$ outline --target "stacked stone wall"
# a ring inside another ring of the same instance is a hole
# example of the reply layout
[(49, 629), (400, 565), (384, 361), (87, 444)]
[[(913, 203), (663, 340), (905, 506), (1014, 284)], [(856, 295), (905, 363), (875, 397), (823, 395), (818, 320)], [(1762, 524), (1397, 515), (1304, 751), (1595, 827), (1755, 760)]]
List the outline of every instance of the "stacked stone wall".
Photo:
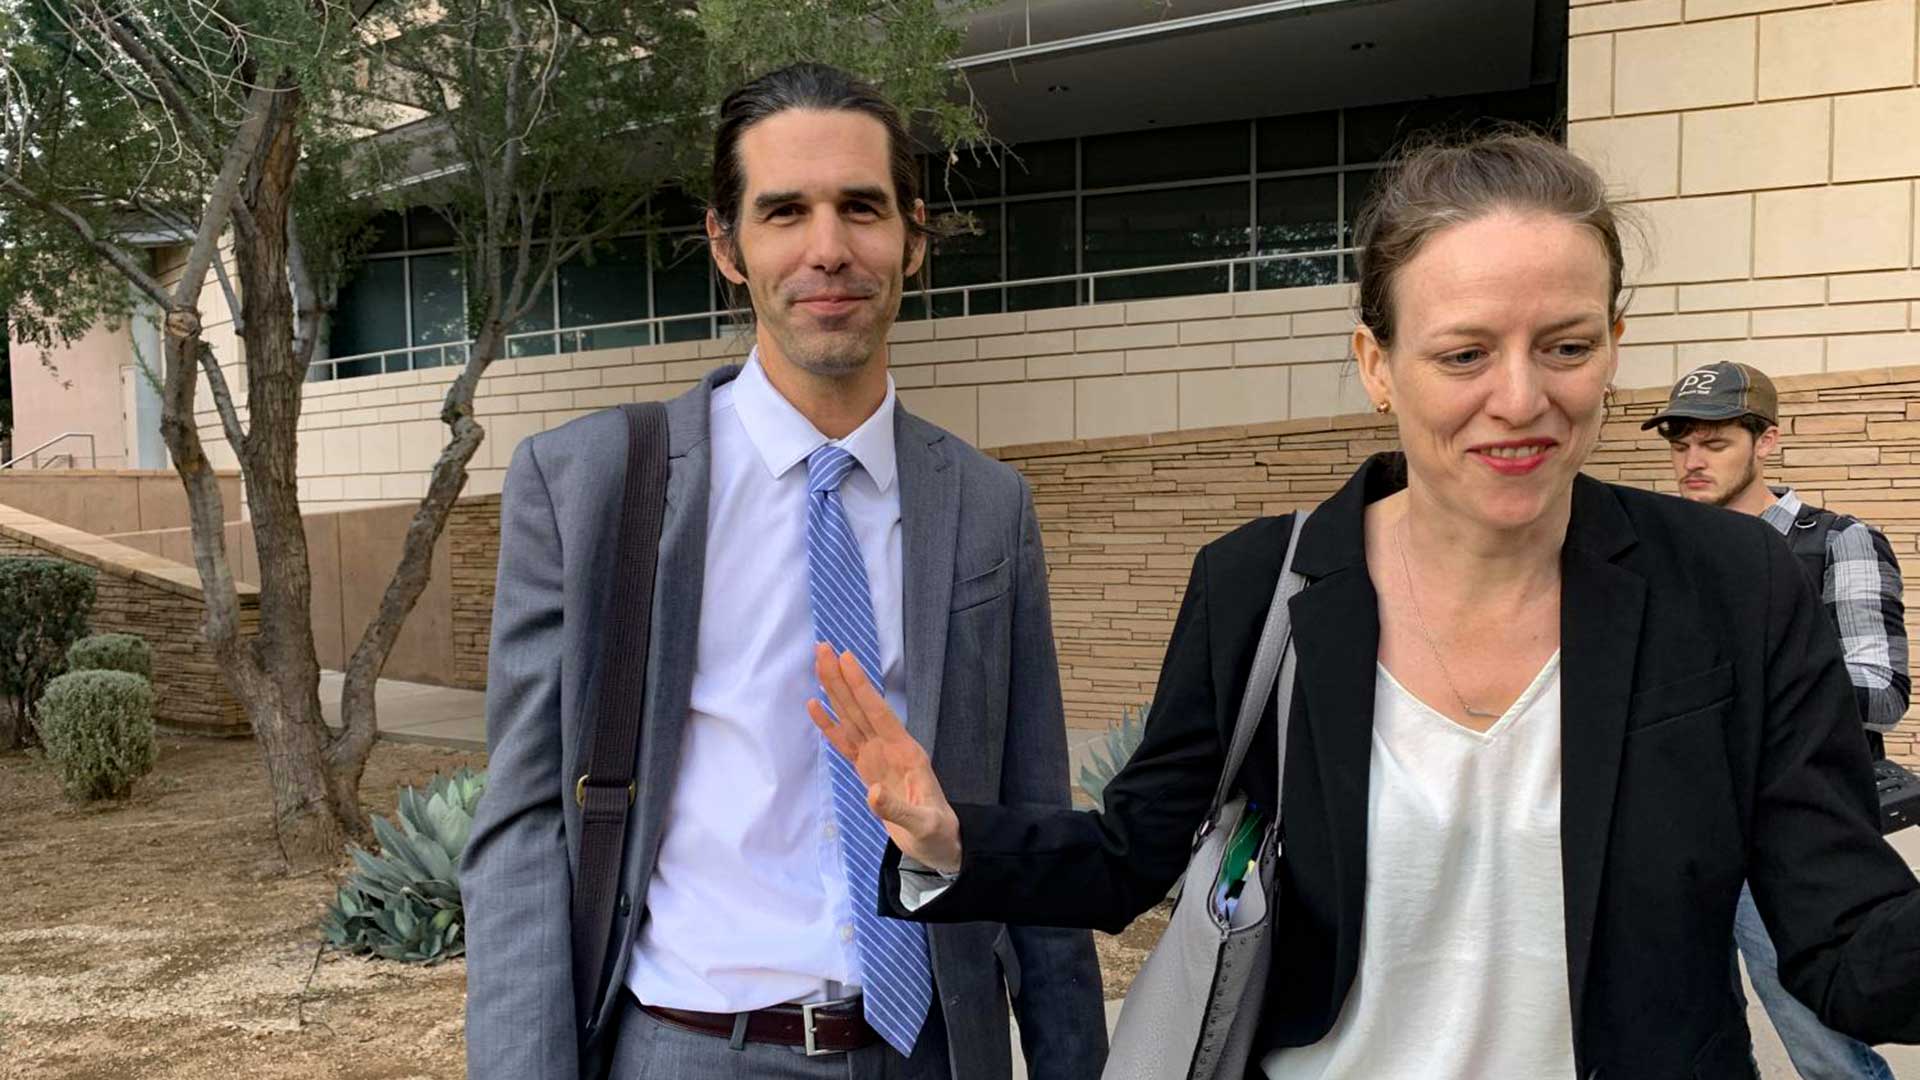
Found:
[(485, 687), (495, 582), (499, 549), (499, 495), (464, 498), (456, 504), (447, 521), (451, 583), (453, 666), (448, 679), (449, 685), (478, 689)]
[[(1396, 446), (1391, 420), (1364, 415), (1001, 448), (996, 454), (1023, 472), (1032, 486), (1049, 562), (1054, 622), (1069, 724), (1096, 728), (1118, 719), (1123, 707), (1148, 701), (1197, 548), (1253, 517), (1287, 512), (1330, 496), (1369, 454)], [(1771, 479), (1794, 486), (1807, 500), (1857, 515), (1882, 529), (1902, 560), (1909, 584), (1920, 578), (1920, 367), (1790, 377), (1780, 380), (1784, 452), (1771, 465)], [(498, 546), (498, 495), (462, 500), (451, 519), (456, 685), (483, 686)], [(1671, 493), (1674, 489), (1666, 445), (1638, 427), (1665, 399), (1664, 387), (1622, 393), (1587, 472), (1599, 478)], [(1920, 724), (1912, 716), (1887, 740), (1891, 754), (1920, 767)], [(1920, 591), (1910, 591), (1909, 639), (1920, 624)]]
[[(203, 640), (204, 603), (194, 570), (6, 507), (0, 507), (0, 557), (51, 557), (90, 567), (96, 572), (96, 597), (90, 623), (92, 633), (121, 632), (140, 635), (152, 648), (156, 722), (169, 729), (200, 734), (244, 737), (251, 729), (240, 704), (226, 686), (213, 653)], [(258, 597), (251, 588), (243, 588), (240, 598), (242, 635), (253, 636), (258, 627)]]

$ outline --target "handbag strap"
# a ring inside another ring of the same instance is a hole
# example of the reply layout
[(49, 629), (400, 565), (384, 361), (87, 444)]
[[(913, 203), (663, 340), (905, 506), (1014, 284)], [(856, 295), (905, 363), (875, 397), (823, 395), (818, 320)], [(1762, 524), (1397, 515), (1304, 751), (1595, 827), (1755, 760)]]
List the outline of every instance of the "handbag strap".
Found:
[(634, 776), (645, 695), (652, 606), (661, 535), (664, 525), (669, 448), (665, 405), (652, 402), (621, 406), (628, 422), (627, 468), (612, 593), (599, 669), (601, 683), (585, 750), (586, 768), (572, 788), (581, 810), (577, 867), (572, 892), (572, 951), (576, 1008), (582, 1025), (595, 1014), (613, 920), (629, 812), (635, 796)]
[(1212, 822), (1225, 802), (1252, 743), (1264, 709), (1277, 684), (1281, 688), (1276, 720), (1280, 759), (1283, 774), (1290, 714), (1295, 659), (1291, 645), (1291, 625), (1288, 602), (1305, 585), (1304, 579), (1292, 570), (1299, 537), (1312, 510), (1296, 510), (1284, 559), (1241, 703), (1225, 766), (1216, 787), (1207, 820)]

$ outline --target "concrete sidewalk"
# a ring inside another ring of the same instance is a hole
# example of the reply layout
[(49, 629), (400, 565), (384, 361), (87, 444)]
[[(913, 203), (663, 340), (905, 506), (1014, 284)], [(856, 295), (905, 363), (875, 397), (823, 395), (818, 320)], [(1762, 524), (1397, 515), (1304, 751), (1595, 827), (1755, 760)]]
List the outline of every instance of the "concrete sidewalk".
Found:
[[(482, 692), (381, 679), (375, 692), (383, 740), (420, 743), (470, 750), (485, 750), (484, 696)], [(1796, 1075), (1763, 1012), (1756, 1002), (1748, 1012), (1763, 1080), (1792, 1080)], [(1103, 744), (1104, 731), (1069, 729), (1070, 775), (1076, 780), (1093, 747)], [(1920, 1078), (1920, 1047), (1887, 1047), (1882, 1052), (1898, 1076)], [(341, 673), (322, 672), (320, 694), (327, 721), (337, 724)], [(1892, 838), (1895, 847), (1906, 857), (1910, 865), (1920, 868), (1920, 829), (1907, 829)], [(1117, 1017), (1120, 1001), (1107, 1002), (1109, 1029)], [(1016, 1077), (1025, 1077), (1015, 1032)]]

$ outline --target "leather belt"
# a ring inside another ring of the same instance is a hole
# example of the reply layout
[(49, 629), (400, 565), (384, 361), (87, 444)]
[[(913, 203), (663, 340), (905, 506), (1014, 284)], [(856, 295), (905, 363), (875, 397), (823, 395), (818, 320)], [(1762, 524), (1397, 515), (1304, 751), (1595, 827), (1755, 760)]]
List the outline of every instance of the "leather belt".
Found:
[[(830, 1002), (778, 1005), (747, 1013), (745, 1041), (802, 1047), (808, 1056), (848, 1052), (881, 1042), (880, 1037), (864, 1019), (859, 997)], [(683, 1029), (724, 1039), (732, 1039), (738, 1014), (703, 1012), (639, 1004), (639, 1008), (661, 1021)]]

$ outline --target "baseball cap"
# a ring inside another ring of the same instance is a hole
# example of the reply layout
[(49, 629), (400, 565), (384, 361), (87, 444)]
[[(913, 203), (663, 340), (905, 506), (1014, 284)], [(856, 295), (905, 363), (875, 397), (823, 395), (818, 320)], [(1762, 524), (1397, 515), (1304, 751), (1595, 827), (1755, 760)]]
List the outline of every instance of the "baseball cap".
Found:
[(1668, 420), (1690, 419), (1711, 422), (1724, 422), (1751, 414), (1776, 425), (1778, 421), (1777, 391), (1769, 377), (1750, 365), (1721, 361), (1702, 366), (1687, 373), (1673, 386), (1666, 408), (1642, 425), (1642, 430), (1651, 429)]

